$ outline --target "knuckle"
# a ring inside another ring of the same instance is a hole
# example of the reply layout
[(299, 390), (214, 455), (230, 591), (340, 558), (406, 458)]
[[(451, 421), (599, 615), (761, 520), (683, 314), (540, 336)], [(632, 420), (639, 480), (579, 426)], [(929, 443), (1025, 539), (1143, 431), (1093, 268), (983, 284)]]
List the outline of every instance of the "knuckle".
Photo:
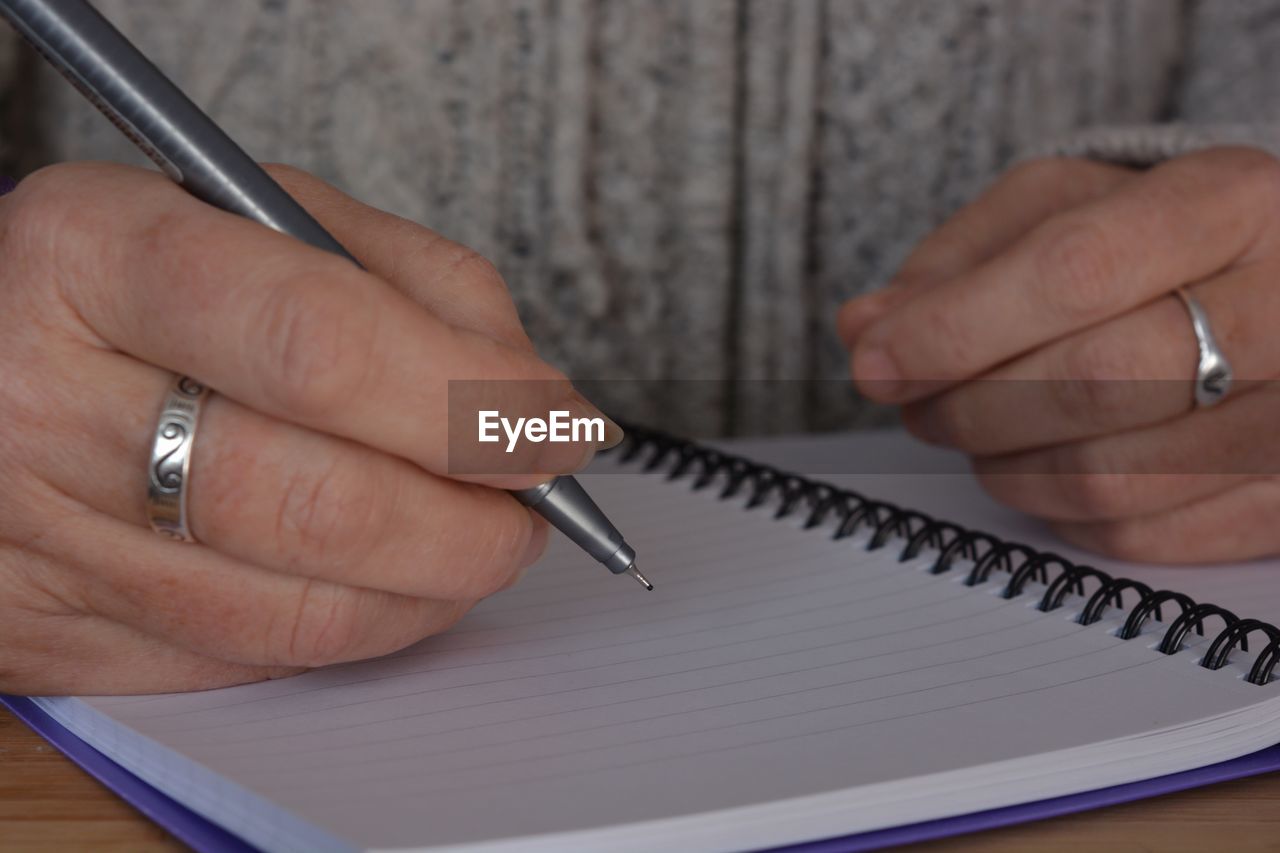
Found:
[(1090, 519), (1116, 518), (1130, 515), (1137, 496), (1135, 476), (1113, 465), (1099, 452), (1090, 449), (1089, 445), (1081, 445), (1072, 450), (1063, 451), (1058, 458), (1059, 464), (1058, 476), (1054, 478), (1067, 504), (1078, 517)]
[(1280, 209), (1280, 160), (1273, 155), (1260, 149), (1244, 147), (1233, 147), (1212, 152), (1228, 163), (1239, 192), (1257, 200), (1258, 206), (1270, 214)]
[(1271, 153), (1256, 147), (1226, 145), (1209, 148), (1193, 156), (1207, 166), (1211, 166), (1222, 172), (1233, 173), (1243, 179), (1246, 185), (1252, 184), (1257, 180), (1280, 180), (1280, 161)]
[(487, 258), (469, 247), (458, 246), (459, 255), (454, 266), (455, 273), (464, 278), (469, 286), (505, 294), (509, 291), (506, 282), (495, 264)]
[(1113, 287), (1121, 262), (1115, 240), (1095, 221), (1078, 220), (1044, 226), (1035, 266), (1040, 306), (1062, 319), (1075, 323), (1092, 321), (1103, 315), (1113, 295)]
[(324, 418), (337, 409), (349, 404), (367, 378), (376, 337), (372, 313), (351, 309), (350, 301), (326, 299), (326, 285), (309, 277), (286, 280), (266, 294), (251, 350), (262, 354), (261, 375), (270, 383), (269, 394), (288, 410), (307, 418)]
[[(13, 192), (5, 196), (0, 223), (0, 239), (23, 244), (28, 248), (54, 250), (59, 245), (84, 245), (103, 241), (103, 226), (116, 222), (120, 179), (125, 176), (129, 178), (134, 208), (149, 208), (154, 205), (157, 192), (168, 198), (181, 198), (181, 192), (159, 176), (140, 170), (97, 163), (63, 163), (42, 168), (25, 177)], [(147, 205), (136, 204), (140, 195), (147, 195)]]
[(426, 247), (426, 251), (441, 260), (437, 261), (442, 271), (440, 277), (457, 279), (468, 289), (481, 291), (490, 298), (499, 297), (506, 299), (510, 296), (509, 286), (496, 264), (484, 255), (468, 246), (436, 236)]
[(974, 452), (980, 448), (983, 435), (974, 419), (972, 409), (953, 394), (945, 394), (921, 403), (905, 406), (901, 412), (903, 425), (916, 437), (929, 443), (955, 448), (967, 452)]
[(226, 399), (212, 396), (202, 416), (203, 429), (220, 436), (234, 434), (235, 441), (207, 441), (192, 462), (192, 482), (199, 481), (200, 487), (191, 489), (190, 506), (191, 525), (202, 542), (224, 542), (234, 538), (238, 531), (245, 529), (245, 522), (256, 522), (261, 505), (258, 499), (259, 484), (263, 481), (262, 471), (273, 471), (280, 449), (263, 423), (250, 420), (237, 422), (234, 431), (220, 429), (228, 406)]
[(1107, 335), (1087, 334), (1078, 337), (1068, 345), (1063, 358), (1062, 378), (1092, 380), (1122, 379), (1133, 378), (1133, 369), (1130, 348), (1120, 339)]
[(1079, 162), (1060, 157), (1044, 157), (1018, 163), (1006, 173), (1003, 182), (1022, 191), (1031, 192), (1047, 191), (1061, 185), (1075, 173), (1073, 167)]
[(286, 563), (294, 566), (319, 559), (360, 563), (373, 551), (385, 532), (382, 520), (387, 518), (386, 485), (371, 466), (347, 464), (335, 458), (298, 472), (288, 478), (280, 494), (275, 527), (275, 539)]
[(495, 264), (487, 258), (466, 247), (459, 247), (463, 257), (455, 268), (455, 274), (461, 278), (459, 284), (471, 294), (477, 311), (485, 317), (484, 324), (489, 334), (506, 344), (522, 351), (532, 351), (532, 344), (520, 321), (509, 286)]
[(151, 207), (145, 217), (139, 221), (136, 232), (131, 235), (124, 249), (132, 259), (170, 275), (183, 275), (190, 268), (193, 261), (192, 246), (201, 246), (208, 234), (206, 224), (194, 215), (190, 207), (183, 210), (180, 206), (172, 204), (162, 204)]
[(1111, 518), (1126, 515), (1132, 502), (1132, 484), (1129, 475), (1118, 473), (1084, 473), (1073, 476), (1071, 490), (1074, 505), (1092, 518)]
[(284, 630), (272, 633), (268, 640), (267, 661), (277, 664), (312, 667), (342, 662), (358, 656), (357, 646), (364, 632), (362, 591), (316, 581), (307, 581), (302, 586), (295, 601), (287, 602), (292, 611), (289, 618), (277, 622)]
[(1008, 468), (983, 457), (976, 457), (971, 463), (974, 474), (981, 488), (991, 497), (998, 502), (1012, 508), (1025, 511), (1032, 511), (1034, 506), (1027, 503), (1028, 483), (1034, 483), (1041, 479), (1033, 474), (1022, 473)]
[(1060, 375), (1051, 380), (1059, 411), (1069, 414), (1078, 421), (1092, 424), (1111, 423), (1128, 412), (1133, 402), (1135, 367), (1130, 348), (1123, 342), (1096, 335), (1087, 335), (1067, 345), (1061, 360)]
[(58, 197), (65, 198), (80, 188), (87, 172), (92, 167), (82, 163), (60, 163), (40, 168), (26, 176), (6, 199), (6, 204), (25, 198), (38, 200)]
[(406, 221), (402, 224), (408, 237), (416, 242), (416, 255), (420, 256), (423, 262), (435, 270), (428, 283), (447, 281), (461, 285), (470, 290), (482, 289), (488, 295), (491, 291), (506, 295), (508, 291), (506, 282), (495, 264), (479, 252), (466, 245), (446, 238)]
[(288, 619), (278, 620), (281, 629), (268, 639), (267, 662), (277, 665), (311, 667), (323, 666), (388, 654), (453, 626), (469, 609), (471, 601), (446, 602), (407, 598), (386, 593), (309, 581), (300, 591), (296, 600), (287, 604), (291, 609)]
[(956, 274), (957, 268), (961, 269), (977, 260), (978, 246), (971, 231), (966, 231), (956, 223), (949, 222), (930, 234), (914, 248), (893, 278), (897, 286), (910, 289), (926, 287)]
[(504, 588), (519, 568), (520, 558), (529, 548), (534, 535), (534, 523), (530, 513), (517, 506), (510, 511), (490, 513), (484, 536), (476, 536), (460, 529), (453, 548), (456, 554), (470, 553), (470, 559), (458, 559), (443, 555), (441, 562), (447, 567), (458, 567), (449, 576), (442, 591), (443, 597), (452, 600), (478, 600), (494, 594)]
[(14, 253), (25, 253), (51, 247), (54, 236), (65, 236), (74, 229), (75, 206), (69, 195), (70, 172), (78, 168), (73, 166), (56, 165), (43, 168), (27, 176), (12, 193), (6, 196), (0, 209), (4, 214), (0, 224), (0, 240), (4, 245), (6, 258), (11, 259)]
[(1090, 542), (1096, 551), (1108, 558), (1131, 562), (1148, 562), (1156, 555), (1155, 546), (1145, 526), (1139, 523), (1117, 521), (1098, 524), (1090, 534)]
[[(974, 354), (978, 351), (976, 335), (985, 333), (974, 324), (965, 321), (959, 314), (943, 306), (936, 306), (931, 301), (927, 307), (922, 307), (920, 315), (915, 322), (927, 340), (933, 356), (932, 360), (945, 375), (927, 376), (911, 376), (917, 380), (927, 380), (944, 379), (967, 374), (980, 365), (974, 364)], [(894, 346), (891, 340), (890, 349)]]

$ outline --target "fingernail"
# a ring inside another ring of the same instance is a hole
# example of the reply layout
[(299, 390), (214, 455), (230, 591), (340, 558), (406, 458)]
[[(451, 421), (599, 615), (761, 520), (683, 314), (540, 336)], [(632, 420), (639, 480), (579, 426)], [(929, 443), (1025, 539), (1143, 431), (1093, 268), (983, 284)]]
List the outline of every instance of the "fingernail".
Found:
[(870, 295), (871, 309), (878, 315), (883, 313), (902, 297), (903, 291), (896, 281), (891, 281)]
[(595, 450), (605, 450), (616, 446), (623, 441), (625, 434), (620, 426), (592, 404), (575, 389), (570, 396), (571, 403), (574, 404), (583, 417), (596, 418), (602, 419), (604, 423), (604, 440), (596, 445)]
[(861, 313), (868, 317), (876, 316), (884, 311), (896, 294), (886, 289), (879, 289), (873, 292), (858, 297), (855, 302), (859, 307)]
[(594, 440), (599, 431), (589, 427), (579, 433), (579, 440), (564, 442), (546, 442), (537, 456), (538, 473), (553, 474), (570, 474), (581, 470), (590, 464), (597, 452), (615, 446), (622, 441), (623, 433), (620, 427), (591, 404), (579, 393), (575, 391), (556, 410), (568, 412), (571, 421), (600, 419), (603, 423), (603, 439), (599, 441)]
[(886, 349), (880, 346), (872, 346), (855, 354), (853, 369), (855, 380), (868, 396), (875, 398), (891, 398), (901, 385), (901, 375), (896, 364)]
[[(546, 475), (566, 475), (575, 473), (590, 464), (596, 452), (596, 445), (583, 441), (557, 442), (545, 441), (535, 460), (535, 470), (528, 472)], [(572, 417), (582, 417), (579, 414), (566, 406)]]
[(897, 300), (898, 293), (883, 289), (872, 293), (857, 297), (846, 304), (838, 326), (842, 340), (846, 347), (852, 349), (865, 331), (869, 327), (887, 312)]

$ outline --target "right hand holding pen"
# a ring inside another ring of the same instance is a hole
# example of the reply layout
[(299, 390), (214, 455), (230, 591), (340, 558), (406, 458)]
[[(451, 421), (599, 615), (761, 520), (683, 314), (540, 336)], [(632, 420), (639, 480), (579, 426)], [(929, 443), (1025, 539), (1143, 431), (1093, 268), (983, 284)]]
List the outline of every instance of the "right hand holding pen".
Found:
[[(511, 583), (545, 548), (546, 526), (499, 488), (526, 488), (546, 476), (450, 476), (447, 412), (449, 379), (522, 379), (543, 408), (600, 416), (559, 374), (535, 355), (499, 275), (478, 255), (419, 226), (360, 204), (305, 173), (276, 167), (271, 171), (370, 271), (195, 200), (159, 174), (117, 165), (75, 163), (38, 172), (0, 200), (0, 470), (0, 691), (23, 693), (166, 691), (221, 686), (389, 652), (450, 626), (476, 601)], [(147, 461), (161, 400), (175, 373), (192, 376), (216, 390), (203, 409), (189, 480), (189, 523), (200, 545), (167, 541), (150, 530), (144, 505)], [(596, 447), (541, 445), (539, 475), (567, 474), (586, 465)], [(610, 425), (605, 445), (620, 438)]]

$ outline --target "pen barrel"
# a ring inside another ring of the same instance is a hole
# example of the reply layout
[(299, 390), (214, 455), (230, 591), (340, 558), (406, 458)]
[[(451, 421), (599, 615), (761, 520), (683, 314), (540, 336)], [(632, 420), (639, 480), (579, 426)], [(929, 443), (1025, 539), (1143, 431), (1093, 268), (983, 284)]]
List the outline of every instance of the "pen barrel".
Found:
[(211, 204), (356, 262), (354, 258), (244, 151), (111, 24), (84, 0), (0, 0), (0, 14), (166, 173), (195, 196)]
[(615, 574), (626, 572), (635, 562), (636, 554), (575, 478), (568, 476), (562, 476), (534, 488), (512, 491), (513, 496), (523, 504), (539, 514), (595, 559)]

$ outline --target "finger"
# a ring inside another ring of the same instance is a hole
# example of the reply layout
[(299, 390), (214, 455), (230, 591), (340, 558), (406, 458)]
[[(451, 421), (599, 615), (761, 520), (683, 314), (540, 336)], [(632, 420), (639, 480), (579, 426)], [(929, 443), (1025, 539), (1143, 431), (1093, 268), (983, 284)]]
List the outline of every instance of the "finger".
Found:
[[(188, 513), (194, 536), (208, 547), (257, 566), (290, 574), (422, 598), (476, 600), (508, 586), (546, 548), (546, 528), (523, 506), (502, 491), (434, 476), (407, 462), (357, 444), (275, 420), (214, 393), (203, 406), (188, 482)], [(157, 410), (172, 377), (117, 353), (86, 359), (61, 391), (64, 416), (44, 433), (45, 442), (29, 451), (38, 457), (33, 467), (63, 492), (104, 513), (145, 529), (145, 475)]]
[[(21, 546), (0, 547), (0, 579), (6, 594), (0, 609), (0, 691), (24, 695), (41, 695), (133, 693), (205, 689), (296, 674), (304, 669), (296, 666), (255, 666), (233, 663), (190, 652), (125, 625), (88, 612), (77, 580), (64, 564), (38, 555), (31, 546), (43, 537), (61, 535), (58, 516), (46, 516), (30, 531), (8, 529), (9, 538), (25, 543)], [(35, 481), (24, 481), (18, 488), (26, 499), (38, 508), (48, 492)]]
[(974, 467), (984, 487), (1001, 502), (1036, 516), (1063, 521), (1095, 521), (1136, 517), (1165, 512), (1248, 481), (1280, 472), (1280, 446), (1270, 439), (1280, 412), (1280, 386), (1269, 381), (1209, 409), (1198, 410), (1172, 422), (1045, 449), (974, 460)]
[(79, 316), (109, 344), (142, 360), (194, 377), (260, 412), (402, 456), (435, 473), (450, 474), (450, 383), (456, 380), (481, 380), (493, 408), (519, 413), (565, 411), (575, 417), (598, 418), (606, 425), (605, 442), (524, 444), (516, 465), (500, 470), (520, 475), (486, 478), (496, 484), (522, 488), (584, 466), (597, 446), (619, 442), (621, 432), (575, 392), (561, 374), (531, 353), (446, 324), (382, 281), (342, 259), (196, 201), (161, 176), (123, 167), (61, 167), (30, 176), (10, 198), (0, 230), (13, 245), (12, 256), (32, 274), (51, 275)]
[(894, 304), (967, 272), (987, 260), (1051, 216), (1105, 196), (1134, 177), (1132, 170), (1086, 160), (1063, 158), (1045, 158), (1022, 163), (1009, 171), (972, 203), (953, 215), (914, 249), (887, 287), (849, 301), (840, 310), (836, 326), (846, 347), (852, 347), (860, 334)]
[(1120, 314), (1189, 282), (1201, 280), (1239, 261), (1248, 261), (1268, 238), (1280, 164), (1268, 155), (1241, 149), (1220, 149), (1173, 160), (1144, 174), (1103, 199), (1050, 219), (996, 258), (890, 311), (860, 338), (854, 356), (854, 372), (860, 388), (875, 399), (894, 403), (918, 399), (1059, 337)]
[(3, 686), (5, 692), (20, 695), (115, 695), (204, 690), (291, 676), (306, 671), (305, 667), (253, 666), (228, 662), (194, 653), (106, 619), (90, 616), (76, 616), (25, 625), (22, 633), (34, 640), (19, 647), (8, 646), (0, 656), (0, 670), (6, 673)]
[(147, 530), (112, 519), (49, 489), (50, 494), (31, 497), (47, 504), (40, 510), (45, 517), (58, 519), (58, 532), (28, 543), (27, 550), (71, 574), (61, 586), (77, 591), (79, 610), (118, 622), (200, 655), (252, 666), (315, 666), (379, 656), (395, 651), (454, 624), (473, 602), (427, 600), (285, 575), (248, 565), (204, 547), (165, 540)]
[(1280, 509), (1280, 480), (1269, 477), (1244, 483), (1224, 493), (1163, 513), (1138, 518), (1096, 523), (1059, 522), (1053, 525), (1054, 531), (1067, 541), (1079, 547), (1120, 560), (1178, 564), (1238, 561), (1274, 555), (1280, 548), (1280, 540), (1274, 520)]
[[(985, 375), (905, 407), (903, 420), (915, 436), (976, 455), (997, 455), (1060, 444), (1161, 423), (1185, 415), (1193, 406), (1194, 379), (1199, 358), (1198, 343), (1186, 308), (1172, 295), (1048, 345)], [(1207, 282), (1187, 288), (1208, 313), (1216, 340), (1231, 364), (1241, 393), (1250, 387), (1246, 381), (1273, 378), (1280, 370), (1280, 340), (1272, 333), (1280, 314), (1280, 291), (1273, 286), (1280, 273), (1272, 264), (1259, 263), (1235, 268)]]
[(265, 169), (367, 268), (450, 325), (495, 338), (512, 347), (529, 350), (533, 348), (518, 316), (504, 281), (492, 264), (473, 250), (413, 222), (362, 203), (302, 170), (279, 164), (267, 164)]
[(60, 615), (8, 612), (4, 614), (5, 642), (0, 644), (0, 689), (11, 694), (40, 696), (76, 694), (102, 695), (152, 693), (216, 688), (292, 675), (305, 671), (305, 667), (253, 666), (224, 661), (191, 652), (102, 617), (82, 614)]
[(942, 282), (985, 261), (1053, 215), (1102, 198), (1133, 179), (1136, 173), (1130, 169), (1088, 160), (1067, 158), (1044, 158), (1019, 164), (1004, 175), (975, 201), (962, 209), (920, 243), (904, 263), (894, 280), (912, 289)]

